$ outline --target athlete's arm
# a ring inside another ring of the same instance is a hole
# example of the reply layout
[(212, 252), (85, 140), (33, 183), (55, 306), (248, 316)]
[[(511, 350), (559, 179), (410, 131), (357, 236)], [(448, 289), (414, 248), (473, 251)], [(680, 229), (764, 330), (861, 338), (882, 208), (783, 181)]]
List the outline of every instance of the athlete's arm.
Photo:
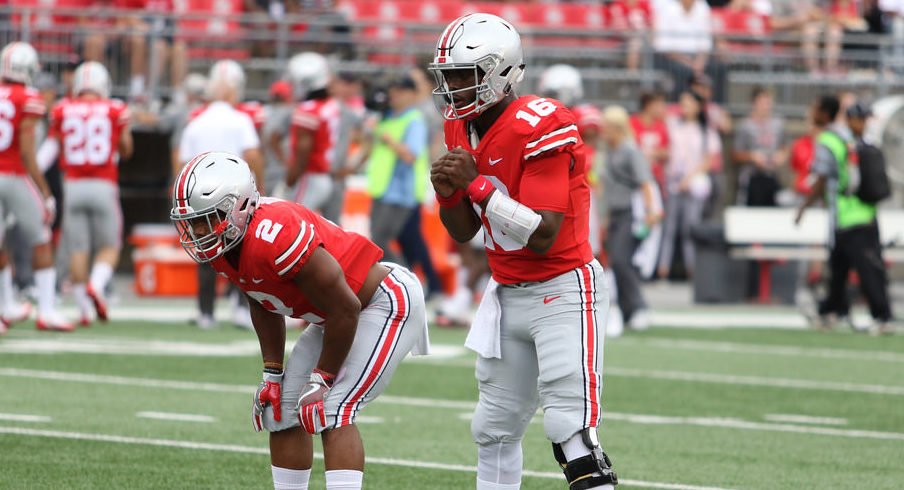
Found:
[[(481, 227), (481, 223), (469, 200), (462, 197), (455, 205), (441, 205), (440, 210), (441, 221), (453, 239), (458, 242), (465, 243), (471, 240)], [(444, 198), (449, 198), (456, 193), (463, 192), (455, 186), (449, 178), (447, 166), (454, 160), (462, 160), (458, 164), (474, 166), (472, 156), (462, 149), (458, 148), (445, 154), (432, 164), (431, 171), (431, 181), (439, 197)], [(476, 166), (473, 173), (476, 177)]]
[(296, 275), (293, 281), (312, 305), (325, 313), (323, 345), (320, 357), (315, 367), (333, 375), (337, 375), (347, 356), (355, 337), (361, 305), (356, 295), (346, 283), (343, 270), (333, 256), (322, 247), (317, 247)]
[(36, 155), (36, 145), (35, 128), (38, 118), (36, 117), (26, 117), (21, 121), (19, 129), (20, 131), (19, 137), (20, 153), (23, 164), (27, 172), (42, 193), (45, 198), (52, 197), (52, 193), (37, 164)]
[(248, 301), (252, 322), (258, 337), (263, 361), (265, 365), (278, 365), (282, 367), (285, 353), (285, 338), (286, 336), (284, 316), (268, 311), (257, 301), (249, 297)]
[(134, 149), (134, 141), (130, 126), (128, 124), (122, 128), (120, 138), (118, 144), (118, 152), (121, 159), (128, 159), (132, 156)]
[(292, 129), (296, 132), (296, 142), (294, 154), (290, 156), (291, 160), (287, 166), (286, 179), (286, 184), (292, 187), (305, 172), (308, 166), (311, 152), (313, 148), (314, 138), (313, 132), (307, 129), (297, 127)]

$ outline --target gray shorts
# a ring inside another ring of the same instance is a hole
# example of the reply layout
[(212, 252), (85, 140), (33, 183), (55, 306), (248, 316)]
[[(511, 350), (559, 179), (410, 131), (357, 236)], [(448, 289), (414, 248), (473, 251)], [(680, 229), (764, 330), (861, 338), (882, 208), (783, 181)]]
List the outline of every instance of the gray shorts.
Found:
[(583, 428), (599, 426), (600, 420), (601, 378), (605, 325), (609, 302), (604, 270), (594, 259), (586, 265), (542, 283), (527, 283), (518, 287), (500, 286), (497, 291), (502, 313), (501, 338), (501, 359), (478, 357), (476, 364), (479, 400), (472, 424), (472, 435), (478, 444), (520, 441), (538, 406), (543, 408), (545, 433), (552, 442), (561, 443)]
[(71, 252), (90, 252), (92, 248), (121, 247), (122, 223), (122, 215), (117, 185), (110, 181), (102, 179), (76, 179), (64, 181), (65, 202), (63, 220), (63, 234), (67, 249)]
[(296, 186), (294, 201), (311, 210), (319, 210), (325, 206), (330, 197), (332, 189), (333, 183), (332, 177), (327, 173), (306, 173), (299, 181)]
[[(13, 175), (0, 175), (0, 215), (5, 218), (7, 214), (12, 216), (27, 242), (31, 247), (50, 242), (50, 229), (44, 222), (44, 205), (41, 193), (29, 177)], [(0, 219), (0, 227), (4, 227), (7, 219)], [(4, 233), (0, 233), (1, 241)]]
[[(425, 328), (424, 296), (419, 280), (408, 269), (385, 263), (393, 269), (374, 294), (370, 303), (361, 311), (354, 341), (334, 384), (324, 400), (326, 430), (353, 424), (358, 411), (382, 393), (388, 385), (396, 368), (417, 343)], [(265, 407), (263, 427), (272, 432), (284, 430), (300, 425), (296, 405), (306, 382), (321, 353), (324, 328), (312, 324), (301, 334), (286, 364), (282, 387), (281, 422), (274, 421), (272, 406)]]

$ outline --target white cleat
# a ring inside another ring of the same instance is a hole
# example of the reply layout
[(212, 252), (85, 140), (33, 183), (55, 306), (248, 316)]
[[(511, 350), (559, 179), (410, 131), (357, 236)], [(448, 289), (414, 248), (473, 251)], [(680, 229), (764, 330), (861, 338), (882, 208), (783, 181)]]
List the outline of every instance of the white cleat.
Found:
[(19, 305), (15, 308), (5, 312), (0, 319), (7, 327), (26, 320), (30, 318), (33, 309), (31, 303), (25, 302)]
[(73, 323), (69, 322), (57, 313), (43, 317), (39, 315), (36, 320), (36, 326), (37, 330), (46, 331), (53, 331), (70, 332), (76, 329)]

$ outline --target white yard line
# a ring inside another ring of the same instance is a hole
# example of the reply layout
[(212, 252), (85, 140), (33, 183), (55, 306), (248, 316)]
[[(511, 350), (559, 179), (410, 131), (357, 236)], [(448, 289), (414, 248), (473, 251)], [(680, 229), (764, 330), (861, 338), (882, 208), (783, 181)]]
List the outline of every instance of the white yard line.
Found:
[(175, 413), (151, 411), (136, 412), (137, 417), (159, 420), (172, 421), (206, 423), (212, 423), (216, 421), (216, 418), (208, 415)]
[[(0, 433), (25, 436), (129, 444), (199, 450), (219, 451), (237, 453), (269, 455), (268, 449), (263, 447), (217, 444), (168, 439), (143, 438), (93, 433), (41, 430), (0, 426)], [(390, 458), (384, 458), (368, 456), (367, 463), (371, 464), (472, 473), (476, 472), (475, 466)], [(619, 483), (624, 485), (671, 490), (729, 490), (719, 487), (690, 485), (671, 483), (652, 482), (620, 478)], [(561, 473), (530, 471), (523, 472), (524, 476), (548, 479), (564, 480)], [(322, 454), (315, 452), (315, 458), (322, 459)]]
[(22, 414), (0, 413), (0, 420), (6, 421), (27, 422), (37, 423), (44, 422), (51, 422), (52, 418), (48, 416), (27, 414)]
[(772, 422), (805, 424), (843, 426), (848, 424), (848, 420), (845, 418), (823, 417), (817, 417), (804, 415), (790, 414), (766, 414), (763, 418), (767, 421)]
[[(892, 440), (904, 440), (904, 433), (840, 429), (752, 422), (728, 418), (676, 417), (640, 414), (625, 414), (607, 411), (603, 418), (633, 423), (689, 425), (769, 431), (789, 432), (846, 437)], [(251, 394), (253, 387), (246, 386), (139, 378), (45, 371), (10, 368), (0, 368), (0, 376), (28, 377), (61, 381), (73, 381), (94, 384), (108, 384), (210, 392)], [(475, 403), (470, 401), (382, 395), (374, 403), (473, 411)]]
[(651, 347), (672, 350), (685, 350), (709, 352), (754, 354), (761, 355), (838, 359), (860, 361), (877, 361), (899, 363), (904, 363), (904, 354), (898, 352), (855, 350), (847, 349), (803, 347), (784, 345), (754, 344), (727, 342), (670, 339), (662, 338), (622, 338), (612, 341), (617, 345), (625, 344), (635, 346)]

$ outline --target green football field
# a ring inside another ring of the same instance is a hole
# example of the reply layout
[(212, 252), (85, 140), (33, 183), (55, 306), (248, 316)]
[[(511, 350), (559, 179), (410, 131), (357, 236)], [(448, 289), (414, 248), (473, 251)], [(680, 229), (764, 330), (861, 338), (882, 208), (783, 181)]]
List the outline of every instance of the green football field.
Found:
[[(902, 489), (904, 479), (904, 337), (872, 338), (853, 334), (761, 329), (703, 330), (667, 328), (610, 340), (605, 346), (604, 415), (601, 437), (625, 488), (700, 489), (799, 489), (822, 488)], [(116, 322), (68, 334), (46, 334), (22, 324), (0, 339), (0, 488), (65, 488), (266, 488), (271, 485), (266, 435), (251, 431), (250, 400), (259, 380), (260, 363), (254, 334), (227, 327), (206, 333), (185, 325), (145, 322)], [(468, 424), (476, 397), (472, 354), (462, 348), (464, 330), (431, 330), (436, 356), (404, 362), (384, 396), (362, 412), (359, 421), (367, 451), (365, 486), (372, 489), (473, 489), (475, 455)], [(565, 489), (564, 481), (554, 461), (538, 415), (524, 440), (525, 489)], [(311, 488), (323, 488), (322, 461), (317, 459)]]

